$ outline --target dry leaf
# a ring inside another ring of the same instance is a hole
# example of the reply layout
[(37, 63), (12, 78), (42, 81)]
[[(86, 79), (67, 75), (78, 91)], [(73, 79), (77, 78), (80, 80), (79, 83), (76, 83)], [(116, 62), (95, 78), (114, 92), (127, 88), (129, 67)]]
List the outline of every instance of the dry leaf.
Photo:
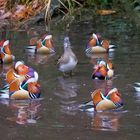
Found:
[(96, 13), (100, 15), (107, 15), (116, 13), (116, 11), (114, 10), (96, 10)]

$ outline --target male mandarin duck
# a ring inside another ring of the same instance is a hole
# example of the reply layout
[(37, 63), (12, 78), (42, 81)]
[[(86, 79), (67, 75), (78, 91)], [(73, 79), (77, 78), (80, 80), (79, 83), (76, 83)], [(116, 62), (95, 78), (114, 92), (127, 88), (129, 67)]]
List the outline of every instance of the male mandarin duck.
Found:
[(120, 94), (116, 88), (111, 89), (108, 93), (104, 94), (103, 94), (100, 89), (95, 90), (91, 95), (92, 99), (93, 100), (89, 102), (84, 104), (80, 105), (80, 109), (84, 111), (90, 111), (88, 112), (98, 111), (102, 111), (115, 109), (119, 108), (123, 106), (123, 100), (122, 102), (121, 96)]
[(64, 40), (64, 53), (63, 54), (60, 58), (57, 63), (58, 67), (59, 70), (65, 74), (65, 73), (70, 72), (71, 75), (72, 73), (72, 71), (76, 66), (78, 62), (76, 55), (74, 54), (71, 48), (70, 41), (69, 42), (69, 37), (65, 37)]
[(30, 41), (30, 46), (27, 47), (26, 50), (28, 52), (36, 53), (41, 54), (45, 54), (54, 53), (55, 52), (52, 38), (52, 35), (46, 35), (46, 34), (39, 40), (36, 39), (38, 38), (32, 38)]
[(106, 53), (110, 51), (114, 51), (115, 46), (114, 45), (110, 45), (108, 40), (105, 39), (105, 40), (100, 41), (100, 37), (101, 39), (100, 35), (93, 33), (91, 38), (88, 42), (86, 48), (86, 53)]
[(15, 58), (16, 57), (11, 54), (9, 40), (4, 41), (3, 39), (0, 43), (0, 60), (2, 64), (5, 64), (13, 62), (13, 61)]
[(8, 84), (1, 89), (0, 92), (4, 94), (1, 94), (1, 98), (19, 99), (26, 99), (39, 98), (40, 96), (40, 85), (37, 83), (38, 79), (38, 73), (31, 68), (25, 65), (24, 64), (23, 62), (19, 61), (18, 61), (13, 68), (8, 71), (6, 75), (6, 80)]
[(111, 61), (108, 60), (107, 64), (106, 62), (102, 60), (98, 60), (96, 65), (94, 66), (94, 70), (92, 75), (92, 79), (97, 79), (104, 80), (112, 78), (114, 74), (114, 70), (113, 65), (111, 62)]

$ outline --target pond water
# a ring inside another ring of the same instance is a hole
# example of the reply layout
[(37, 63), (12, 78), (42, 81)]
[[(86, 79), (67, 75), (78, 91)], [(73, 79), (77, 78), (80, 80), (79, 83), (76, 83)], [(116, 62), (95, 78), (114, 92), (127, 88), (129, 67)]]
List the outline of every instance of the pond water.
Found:
[[(39, 36), (45, 32), (45, 27), (39, 26), (26, 31), (19, 30), (18, 32), (6, 31), (1, 35), (10, 38), (12, 51), (16, 58), (16, 60), (22, 60), (29, 66), (33, 67), (39, 74), (39, 80), (42, 90), (41, 100), (28, 101), (16, 102), (18, 101), (1, 100), (0, 109), (0, 135), (1, 139), (6, 140), (18, 139), (19, 140), (25, 139), (32, 140), (63, 140), (61, 139), (70, 140), (95, 140), (99, 139), (110, 140), (129, 140), (133, 139), (138, 140), (140, 135), (139, 131), (140, 129), (140, 93), (136, 93), (133, 87), (135, 82), (140, 82), (139, 76), (140, 68), (140, 47), (139, 49), (140, 42), (139, 38), (140, 34), (136, 27), (128, 22), (127, 19), (122, 19), (122, 17), (109, 16), (99, 19), (95, 19), (95, 21), (86, 21), (71, 25), (68, 34), (62, 28), (56, 27), (51, 30), (54, 40), (56, 51), (56, 55), (41, 56), (28, 54), (24, 52), (24, 47), (28, 45), (29, 39), (33, 36)], [(117, 87), (122, 96), (124, 103), (123, 111), (119, 112), (113, 112), (91, 113), (83, 112), (77, 109), (77, 106), (87, 101), (91, 100), (91, 92), (98, 88), (106, 89), (111, 87)], [(61, 75), (63, 74), (57, 70), (56, 62), (58, 57), (63, 53), (63, 39), (66, 34), (69, 35), (73, 50), (77, 56), (79, 61), (73, 77), (65, 78)], [(84, 54), (85, 45), (92, 32), (99, 32), (104, 38), (108, 38), (111, 42), (117, 46), (115, 52), (108, 55), (94, 56), (92, 59)], [(92, 80), (91, 77), (93, 65), (94, 61), (99, 57), (112, 60), (115, 68), (115, 76), (112, 80), (104, 81)], [(1, 66), (1, 72), (5, 73), (10, 66)]]

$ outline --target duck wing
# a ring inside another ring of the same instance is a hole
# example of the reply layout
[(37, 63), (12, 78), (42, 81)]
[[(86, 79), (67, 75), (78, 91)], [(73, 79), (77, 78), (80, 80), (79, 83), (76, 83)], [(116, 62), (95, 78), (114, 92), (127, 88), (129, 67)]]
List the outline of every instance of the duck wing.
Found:
[(69, 59), (69, 57), (64, 54), (60, 57), (60, 60), (59, 58), (57, 64), (64, 64), (68, 63)]

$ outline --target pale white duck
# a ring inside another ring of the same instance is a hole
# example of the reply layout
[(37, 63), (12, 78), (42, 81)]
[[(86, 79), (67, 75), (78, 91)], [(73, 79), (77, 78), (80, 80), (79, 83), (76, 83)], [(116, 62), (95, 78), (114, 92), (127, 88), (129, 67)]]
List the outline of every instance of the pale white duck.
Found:
[(64, 40), (64, 53), (63, 54), (60, 58), (57, 63), (58, 65), (58, 69), (65, 74), (65, 73), (70, 72), (71, 75), (72, 73), (72, 71), (76, 66), (78, 62), (76, 55), (74, 54), (71, 48), (71, 43), (70, 45), (69, 37), (65, 37)]

